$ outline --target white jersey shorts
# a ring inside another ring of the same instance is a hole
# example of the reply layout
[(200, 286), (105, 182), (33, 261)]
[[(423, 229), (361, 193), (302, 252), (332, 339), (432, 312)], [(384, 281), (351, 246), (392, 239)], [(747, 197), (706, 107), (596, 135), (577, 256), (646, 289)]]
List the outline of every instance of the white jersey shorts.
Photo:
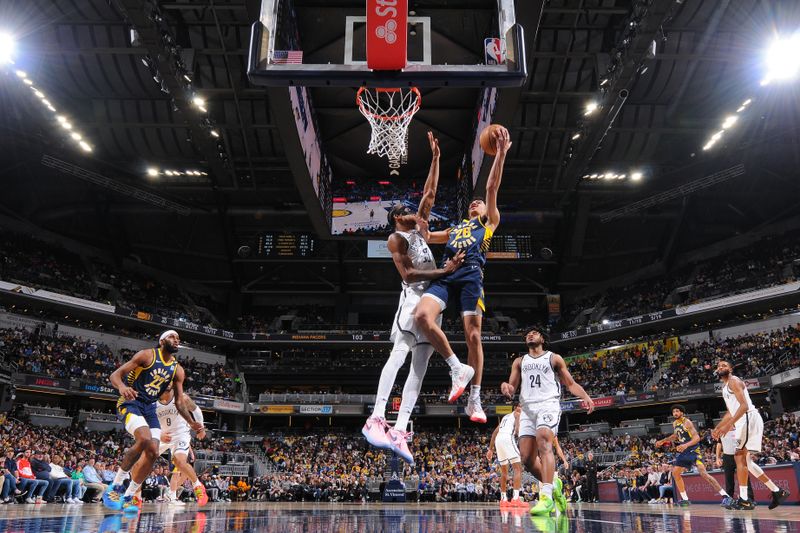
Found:
[(561, 414), (560, 403), (542, 403), (529, 407), (523, 406), (520, 414), (519, 437), (530, 436), (535, 437), (537, 429), (547, 427), (557, 436)]
[(495, 440), (495, 446), (499, 463), (503, 465), (518, 463), (520, 462), (520, 452), (513, 436), (499, 434)]
[[(428, 343), (427, 338), (418, 329), (415, 323), (414, 316), (416, 307), (425, 291), (411, 287), (405, 287), (401, 293), (398, 307), (393, 322), (390, 338), (390, 340), (395, 341), (399, 334), (408, 334), (413, 336), (417, 344), (422, 343)], [(441, 327), (442, 319), (442, 315), (437, 316), (437, 324)]]
[(746, 449), (752, 452), (761, 452), (764, 426), (763, 420), (760, 414), (755, 410), (750, 410), (735, 423), (736, 450)]
[[(158, 450), (159, 456), (167, 452), (165, 451), (170, 451), (172, 455), (181, 454), (188, 455), (191, 442), (191, 436), (188, 432), (175, 435), (171, 435), (171, 439), (169, 443), (160, 440), (159, 451)], [(163, 439), (163, 432), (162, 437)]]

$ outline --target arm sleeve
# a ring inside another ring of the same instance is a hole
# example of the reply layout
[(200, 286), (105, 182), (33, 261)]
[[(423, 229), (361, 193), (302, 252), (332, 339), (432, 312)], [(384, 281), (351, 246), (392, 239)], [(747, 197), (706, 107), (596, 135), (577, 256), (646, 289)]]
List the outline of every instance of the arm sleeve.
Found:
[(200, 407), (194, 407), (196, 408), (192, 411), (192, 415), (195, 421), (204, 424), (204, 418), (201, 410)]

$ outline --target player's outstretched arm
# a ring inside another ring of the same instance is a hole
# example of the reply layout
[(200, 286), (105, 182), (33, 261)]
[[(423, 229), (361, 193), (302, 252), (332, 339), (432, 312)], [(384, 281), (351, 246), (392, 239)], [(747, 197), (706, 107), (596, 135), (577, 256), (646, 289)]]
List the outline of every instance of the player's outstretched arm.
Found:
[(138, 352), (128, 361), (115, 370), (109, 377), (112, 386), (119, 391), (120, 395), (127, 400), (132, 400), (136, 399), (137, 395), (136, 391), (123, 382), (123, 377), (126, 376), (137, 368), (149, 366), (153, 356), (152, 349), (146, 349)]
[(417, 214), (419, 218), (426, 220), (428, 219), (435, 200), (438, 185), (439, 175), (439, 166), (440, 152), (438, 140), (434, 136), (432, 132), (428, 131), (427, 133), (432, 153), (432, 158), (429, 173), (424, 186), (422, 198), (420, 202)]
[(508, 149), (511, 147), (510, 134), (506, 128), (500, 128), (495, 135), (495, 144), (497, 151), (490, 172), (487, 182), (486, 189), (487, 223), (493, 230), (500, 224), (500, 215), (497, 203), (497, 197), (502, 178), (504, 163)]
[(521, 358), (519, 357), (514, 360), (508, 381), (501, 384), (501, 393), (510, 399), (512, 399), (516, 391), (520, 384), (521, 378)]
[(387, 246), (392, 256), (393, 261), (404, 282), (411, 283), (436, 279), (453, 272), (460, 267), (463, 262), (464, 256), (463, 252), (460, 252), (446, 262), (443, 268), (428, 270), (423, 270), (415, 268), (411, 259), (408, 254), (408, 245), (407, 241), (397, 234), (392, 234), (388, 240)]
[(575, 382), (569, 371), (565, 362), (560, 355), (553, 353), (553, 370), (559, 377), (562, 384), (574, 395), (582, 399), (586, 404), (587, 414), (591, 414), (594, 409), (594, 402), (579, 383)]

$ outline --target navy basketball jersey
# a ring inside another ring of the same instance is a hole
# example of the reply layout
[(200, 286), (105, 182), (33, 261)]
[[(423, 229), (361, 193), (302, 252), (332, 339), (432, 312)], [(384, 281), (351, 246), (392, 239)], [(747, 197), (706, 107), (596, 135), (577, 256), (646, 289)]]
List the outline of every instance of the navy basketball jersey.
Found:
[[(684, 444), (690, 442), (694, 436), (690, 430), (685, 424), (685, 419), (682, 419), (674, 421), (673, 424), (677, 438), (677, 444)], [(688, 452), (693, 451), (699, 447), (699, 443), (691, 446), (684, 451)]]
[(178, 366), (178, 361), (174, 359), (169, 363), (165, 362), (160, 348), (152, 349), (153, 359), (149, 366), (145, 367), (139, 367), (130, 372), (126, 378), (126, 384), (137, 392), (137, 400), (146, 403), (154, 403), (160, 395), (164, 393), (172, 381)]
[(493, 230), (488, 227), (481, 221), (480, 216), (472, 219), (463, 221), (450, 229), (446, 246), (445, 257), (450, 258), (460, 251), (464, 251), (465, 255), (464, 260), (464, 264), (476, 263), (483, 267), (486, 261), (486, 257), (493, 234)]

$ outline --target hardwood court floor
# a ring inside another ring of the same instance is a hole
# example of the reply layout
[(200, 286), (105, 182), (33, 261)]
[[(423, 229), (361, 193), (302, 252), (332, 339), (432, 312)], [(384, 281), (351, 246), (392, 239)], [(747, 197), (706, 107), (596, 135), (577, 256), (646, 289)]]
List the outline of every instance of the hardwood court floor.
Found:
[(208, 533), (273, 531), (290, 533), (377, 532), (404, 531), (417, 533), (440, 532), (490, 532), (495, 533), (546, 532), (629, 533), (638, 532), (689, 533), (730, 532), (741, 533), (800, 532), (800, 507), (786, 505), (770, 511), (763, 505), (751, 512), (729, 511), (714, 505), (696, 505), (688, 509), (642, 504), (572, 504), (566, 516), (557, 518), (541, 517), (531, 518), (525, 510), (502, 511), (494, 504), (338, 504), (245, 502), (210, 504), (198, 510), (194, 504), (179, 508), (158, 504), (146, 504), (139, 517), (129, 519), (118, 513), (107, 512), (101, 505), (5, 505), (0, 507), (0, 533), (20, 532), (31, 533), (115, 533), (119, 532)]

